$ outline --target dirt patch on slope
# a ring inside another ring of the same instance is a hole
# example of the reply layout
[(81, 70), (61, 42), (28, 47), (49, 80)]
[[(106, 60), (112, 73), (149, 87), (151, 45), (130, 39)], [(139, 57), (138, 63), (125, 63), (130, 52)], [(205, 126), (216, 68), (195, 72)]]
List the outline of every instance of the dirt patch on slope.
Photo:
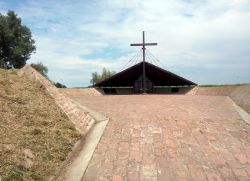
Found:
[(50, 97), (42, 87), (35, 83), (30, 81), (25, 77), (18, 76), (16, 70), (4, 70), (0, 69), (0, 113), (1, 117), (0, 122), (0, 176), (0, 180), (49, 180), (57, 168), (67, 156), (76, 141), (80, 138), (80, 134), (76, 131), (74, 126), (56, 104), (54, 100)]

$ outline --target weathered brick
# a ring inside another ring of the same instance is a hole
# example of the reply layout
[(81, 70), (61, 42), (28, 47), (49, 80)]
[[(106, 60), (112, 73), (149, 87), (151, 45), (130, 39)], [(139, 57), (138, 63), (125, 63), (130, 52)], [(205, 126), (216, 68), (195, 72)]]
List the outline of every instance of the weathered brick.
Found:
[(235, 178), (232, 172), (229, 168), (225, 167), (221, 168), (220, 167), (219, 171), (223, 178), (226, 180), (228, 179), (229, 181), (229, 179), (233, 180)]
[(246, 164), (248, 161), (247, 157), (245, 155), (241, 154), (236, 154), (234, 155), (237, 160), (242, 164)]
[(141, 175), (147, 177), (156, 177), (157, 175), (157, 169), (155, 165), (153, 164), (149, 165), (142, 165), (141, 168)]
[(128, 172), (128, 176), (127, 177), (128, 179), (126, 180), (131, 181), (139, 181), (139, 173), (137, 172)]
[(123, 181), (123, 178), (122, 177), (118, 175), (114, 175), (112, 179), (112, 181)]
[[(132, 177), (133, 173), (138, 173), (140, 180), (195, 180), (246, 180), (246, 174), (250, 174), (250, 169), (248, 164), (247, 149), (249, 139), (247, 136), (249, 126), (242, 121), (239, 125), (238, 115), (225, 97), (202, 97), (188, 98), (185, 96), (148, 95), (144, 96), (138, 96), (106, 96), (95, 98), (86, 98), (79, 100), (88, 106), (101, 112), (111, 118), (107, 127), (99, 144), (108, 146), (98, 146), (94, 154), (100, 153), (104, 158), (108, 158), (113, 164), (112, 174), (121, 176), (125, 180)], [(107, 171), (111, 168), (110, 162), (106, 167), (103, 159), (100, 164), (103, 169), (104, 174), (98, 165), (92, 164), (103, 179), (109, 179)], [(124, 150), (127, 145), (119, 147), (121, 142), (125, 142), (129, 144), (128, 152)], [(153, 165), (153, 173), (144, 166)], [(119, 151), (124, 151), (125, 155), (119, 155)], [(87, 169), (86, 174), (94, 170), (93, 166), (90, 171)], [(152, 98), (154, 98), (154, 104), (152, 104)], [(244, 156), (236, 156), (239, 154)]]
[(206, 179), (206, 177), (203, 171), (201, 171), (203, 170), (197, 167), (189, 167), (189, 171), (193, 179), (196, 180), (198, 177), (200, 181), (205, 181)]
[(213, 155), (212, 157), (212, 161), (215, 162), (213, 163), (219, 167), (221, 167), (225, 166), (226, 162), (225, 161), (222, 157), (217, 155)]
[(240, 169), (234, 168), (236, 169), (233, 169), (234, 174), (239, 177), (247, 177), (247, 174), (245, 170), (244, 169)]
[(170, 139), (166, 140), (166, 144), (168, 148), (175, 148), (176, 146), (173, 140), (168, 140)]
[(130, 150), (137, 151), (141, 150), (140, 149), (140, 143), (138, 142), (134, 143), (131, 143), (130, 146)]
[(141, 160), (141, 156), (142, 158), (141, 152), (138, 150), (133, 151), (135, 150), (131, 150), (130, 153), (129, 160), (132, 161), (140, 162)]

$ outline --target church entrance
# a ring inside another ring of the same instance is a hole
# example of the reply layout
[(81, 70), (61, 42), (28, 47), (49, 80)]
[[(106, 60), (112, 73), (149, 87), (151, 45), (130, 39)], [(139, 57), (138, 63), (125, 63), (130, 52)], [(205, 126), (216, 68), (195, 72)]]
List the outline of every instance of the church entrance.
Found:
[[(171, 86), (188, 86), (197, 85), (197, 84), (166, 70), (146, 61), (146, 60), (156, 62), (154, 61), (158, 61), (153, 55), (149, 54), (150, 56), (146, 58), (146, 46), (150, 46), (157, 45), (157, 43), (146, 43), (145, 41), (144, 30), (143, 32), (142, 43), (135, 43), (130, 46), (138, 46), (142, 47), (142, 61), (138, 63), (136, 62), (141, 59), (141, 54), (140, 52), (139, 57), (135, 56), (128, 62), (135, 62), (136, 64), (106, 79), (99, 82), (94, 85), (96, 87), (100, 87), (104, 88), (104, 92), (110, 94), (119, 94), (138, 93), (136, 94), (143, 93), (167, 93), (170, 89), (172, 93), (173, 92), (177, 92), (179, 88), (171, 88)], [(165, 90), (168, 86), (167, 91)]]
[[(143, 84), (142, 75), (135, 81), (134, 86), (134, 93), (142, 93), (143, 91)], [(154, 89), (153, 85), (153, 82), (145, 76), (146, 89), (146, 93), (153, 93), (153, 87)]]

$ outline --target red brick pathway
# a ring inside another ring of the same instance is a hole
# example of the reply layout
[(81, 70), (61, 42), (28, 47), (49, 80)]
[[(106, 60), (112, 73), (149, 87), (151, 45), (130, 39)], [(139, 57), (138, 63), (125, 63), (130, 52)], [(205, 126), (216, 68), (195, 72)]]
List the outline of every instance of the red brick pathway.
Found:
[(80, 98), (75, 97), (74, 99), (81, 103), (106, 115), (111, 119), (96, 149), (92, 159), (86, 171), (83, 179), (84, 181), (107, 180), (119, 181), (124, 180), (132, 181), (141, 180), (158, 181), (179, 180), (207, 180), (211, 181), (220, 180), (249, 180), (250, 176), (250, 126), (240, 119), (239, 115), (234, 109), (227, 97), (199, 96), (192, 96), (150, 95), (133, 95), (131, 96), (111, 96)]

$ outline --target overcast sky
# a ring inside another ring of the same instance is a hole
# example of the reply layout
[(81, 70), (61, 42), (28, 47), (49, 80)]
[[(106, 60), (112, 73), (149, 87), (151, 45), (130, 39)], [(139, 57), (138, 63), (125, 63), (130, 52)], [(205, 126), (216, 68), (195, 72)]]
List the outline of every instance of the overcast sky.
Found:
[(139, 51), (139, 47), (129, 47), (130, 43), (141, 42), (142, 30), (146, 31), (146, 42), (157, 42), (158, 46), (148, 48), (158, 58), (162, 67), (199, 84), (221, 84), (250, 82), (250, 0), (0, 0), (0, 11), (3, 15), (9, 10), (14, 10), (22, 19), (24, 24), (30, 28), (36, 41), (37, 51), (27, 63), (41, 62), (49, 68), (49, 77), (54, 81), (58, 81), (70, 87), (88, 86), (92, 71), (101, 72), (103, 67), (111, 70), (120, 71), (135, 54)]

